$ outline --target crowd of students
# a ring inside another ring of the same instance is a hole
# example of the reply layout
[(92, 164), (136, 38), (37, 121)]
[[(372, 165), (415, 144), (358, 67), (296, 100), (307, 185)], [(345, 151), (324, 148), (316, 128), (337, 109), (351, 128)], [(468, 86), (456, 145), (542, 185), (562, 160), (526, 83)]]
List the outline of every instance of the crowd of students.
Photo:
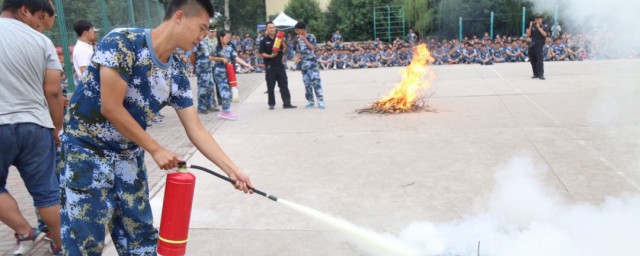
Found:
[[(434, 65), (462, 64), (473, 64), (490, 65), (497, 63), (524, 62), (528, 61), (528, 49), (530, 45), (530, 39), (523, 36), (498, 36), (491, 38), (487, 33), (482, 37), (475, 36), (461, 40), (455, 39), (438, 39), (418, 40), (412, 30), (404, 39), (398, 38), (391, 42), (383, 42), (378, 38), (372, 41), (358, 42), (344, 42), (338, 30), (330, 40), (321, 45), (315, 51), (321, 70), (371, 68), (401, 66), (406, 66), (412, 60), (412, 49), (415, 44), (426, 43), (434, 59)], [(544, 61), (579, 61), (590, 59), (636, 58), (640, 55), (638, 49), (611, 49), (598, 38), (593, 38), (582, 35), (563, 34), (554, 38), (548, 37), (543, 50)], [(231, 44), (235, 46), (240, 58), (254, 67), (251, 69), (238, 65), (237, 73), (264, 72), (264, 61), (259, 57), (257, 46), (263, 37), (260, 32), (254, 40), (248, 33), (242, 38), (238, 35), (232, 36)], [(300, 70), (300, 57), (295, 47), (289, 47), (286, 55), (285, 62), (290, 61), (289, 69), (294, 70)], [(295, 46), (295, 37), (287, 35), (286, 42), (290, 45)]]

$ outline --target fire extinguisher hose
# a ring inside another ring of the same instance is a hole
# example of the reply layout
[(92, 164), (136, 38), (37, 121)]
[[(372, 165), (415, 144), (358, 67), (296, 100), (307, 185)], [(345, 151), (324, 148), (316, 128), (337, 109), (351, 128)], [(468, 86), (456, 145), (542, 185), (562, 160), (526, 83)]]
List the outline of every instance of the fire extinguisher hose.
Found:
[[(226, 181), (230, 182), (230, 183), (235, 185), (236, 181), (227, 177), (216, 172), (201, 166), (195, 165), (188, 165), (188, 169), (189, 168), (200, 170), (215, 176)], [(252, 187), (249, 187), (253, 192), (257, 194), (265, 197), (274, 201), (276, 201), (279, 199), (275, 196), (269, 194), (259, 190)]]

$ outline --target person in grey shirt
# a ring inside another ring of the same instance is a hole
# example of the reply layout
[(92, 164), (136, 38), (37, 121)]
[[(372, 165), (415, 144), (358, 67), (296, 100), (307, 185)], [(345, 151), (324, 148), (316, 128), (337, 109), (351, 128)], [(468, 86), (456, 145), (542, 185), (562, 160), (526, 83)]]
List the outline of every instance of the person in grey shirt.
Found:
[(6, 183), (9, 168), (12, 164), (17, 167), (40, 215), (51, 231), (52, 249), (56, 254), (60, 254), (60, 191), (57, 176), (55, 172), (55, 145), (59, 143), (58, 133), (62, 127), (63, 97), (60, 85), (60, 73), (61, 67), (54, 47), (50, 39), (35, 30), (44, 25), (44, 20), (47, 14), (52, 17), (55, 13), (50, 0), (5, 0), (2, 5), (2, 12), (0, 16), (0, 189), (0, 221), (14, 230), (19, 248), (13, 255), (28, 254), (36, 242), (45, 235), (30, 226), (21, 214), (16, 201), (7, 190)]

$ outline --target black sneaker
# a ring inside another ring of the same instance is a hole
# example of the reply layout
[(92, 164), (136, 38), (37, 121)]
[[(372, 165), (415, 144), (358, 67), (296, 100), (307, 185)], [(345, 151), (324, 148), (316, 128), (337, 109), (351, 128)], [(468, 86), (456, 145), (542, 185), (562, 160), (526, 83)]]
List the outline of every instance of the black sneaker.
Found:
[(269, 106), (269, 110), (274, 110), (274, 106)]
[(283, 109), (290, 109), (297, 108), (297, 106), (289, 104), (290, 105), (285, 105), (284, 104)]
[(541, 80), (545, 80), (547, 79), (543, 76), (540, 76), (539, 79)]
[(540, 77), (537, 76), (532, 76), (531, 79), (536, 79)]

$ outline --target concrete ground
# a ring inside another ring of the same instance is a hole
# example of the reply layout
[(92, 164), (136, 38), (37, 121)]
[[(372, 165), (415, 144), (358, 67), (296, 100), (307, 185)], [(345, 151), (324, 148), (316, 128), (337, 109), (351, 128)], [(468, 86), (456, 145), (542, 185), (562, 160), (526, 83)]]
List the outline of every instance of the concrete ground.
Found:
[[(244, 75), (243, 101), (235, 106), (239, 119), (235, 121), (220, 121), (211, 115), (205, 116), (207, 126), (228, 155), (249, 175), (257, 188), (285, 199), (317, 209), (375, 231), (396, 234), (415, 221), (447, 222), (457, 220), (473, 211), (474, 204), (493, 189), (495, 170), (517, 155), (529, 156), (538, 169), (546, 170), (543, 182), (571, 202), (599, 204), (608, 196), (636, 194), (640, 191), (640, 110), (635, 107), (640, 93), (640, 60), (616, 60), (612, 61), (559, 62), (545, 63), (547, 81), (532, 80), (529, 63), (501, 64), (491, 66), (463, 65), (432, 67), (437, 76), (428, 93), (430, 105), (438, 111), (391, 115), (356, 114), (356, 110), (365, 107), (388, 92), (400, 79), (399, 68), (328, 71), (321, 72), (327, 109), (304, 109), (304, 89), (300, 72), (288, 72), (293, 101), (300, 108), (268, 110), (262, 75)], [(195, 170), (197, 179), (187, 255), (368, 255), (338, 232), (289, 208), (257, 195), (243, 195), (222, 180)], [(151, 128), (165, 131), (154, 136), (185, 155), (189, 163), (217, 169), (190, 146), (185, 137), (177, 138), (179, 126), (171, 111), (165, 110), (167, 121)], [(155, 220), (159, 224), (164, 190), (163, 175), (151, 162), (149, 173)], [(103, 255), (115, 255), (113, 245)]]
[[(355, 110), (366, 106), (388, 92), (399, 80), (398, 68), (321, 72), (328, 109), (267, 110), (262, 89), (254, 91), (237, 109), (240, 119), (232, 122), (226, 121), (211, 131), (225, 150), (250, 177), (258, 189), (348, 220), (357, 225), (378, 231), (396, 234), (413, 221), (453, 221), (471, 212), (475, 201), (493, 189), (495, 169), (519, 154), (532, 158), (537, 168), (546, 170), (545, 183), (571, 201), (599, 203), (606, 197), (640, 192), (639, 150), (640, 140), (640, 110), (633, 108), (640, 93), (640, 61), (634, 60), (546, 63), (546, 81), (530, 79), (530, 65), (525, 63), (488, 66), (472, 65), (440, 66), (433, 67), (437, 77), (431, 88), (430, 105), (439, 111), (394, 115), (357, 114)], [(243, 195), (221, 180), (194, 170), (197, 179), (188, 250), (191, 255), (363, 255), (362, 251), (332, 229), (287, 208), (257, 195)], [(288, 72), (295, 105), (304, 106), (304, 91), (299, 72)], [(188, 162), (215, 168), (197, 152)], [(162, 189), (153, 199), (156, 216), (159, 216), (163, 194)]]

